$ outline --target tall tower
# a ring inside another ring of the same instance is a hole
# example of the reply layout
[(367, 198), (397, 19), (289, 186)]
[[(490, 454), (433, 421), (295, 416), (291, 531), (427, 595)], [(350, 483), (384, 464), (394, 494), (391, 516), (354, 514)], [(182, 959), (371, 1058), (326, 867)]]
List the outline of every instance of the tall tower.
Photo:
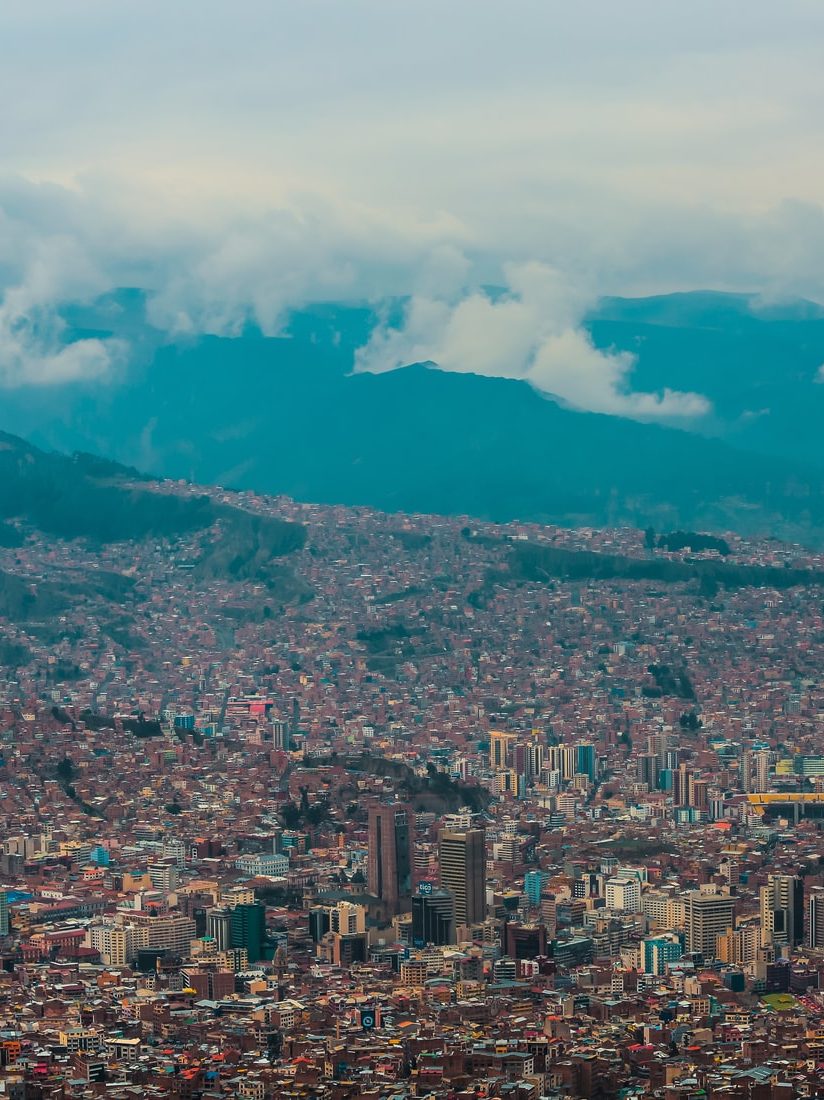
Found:
[(687, 951), (701, 953), (705, 958), (714, 958), (716, 954), (716, 940), (718, 935), (722, 935), (735, 926), (735, 901), (732, 896), (721, 894), (709, 894), (698, 891), (692, 891), (687, 895), (686, 913)]
[[(430, 944), (441, 946), (456, 943), (455, 932), (454, 898), (448, 890), (440, 889), (432, 890), (430, 883), (422, 883), (421, 892), (412, 898), (412, 929), (413, 939), (415, 947)], [(425, 893), (423, 887), (430, 887)]]
[(814, 887), (810, 893), (808, 905), (808, 943), (811, 948), (824, 948), (824, 887)]
[(502, 769), (508, 767), (509, 759), (510, 747), (516, 738), (513, 733), (500, 731), (490, 731), (490, 765), (493, 770)]
[(258, 903), (236, 905), (231, 912), (231, 937), (232, 947), (246, 948), (248, 957), (250, 963), (257, 961), (263, 957), (265, 929), (265, 906)]
[(411, 904), (412, 874), (414, 863), (414, 814), (411, 806), (401, 803), (389, 805), (374, 804), (369, 807), (368, 827), (368, 884), (370, 893), (385, 903), (393, 914), (409, 910)]
[(483, 921), (486, 912), (485, 895), (486, 867), (486, 838), (484, 829), (471, 829), (463, 831), (442, 830), (439, 837), (439, 864), (441, 885), (451, 891), (455, 901), (455, 920), (458, 925), (474, 924)]
[(6, 890), (0, 890), (0, 936), (5, 936), (9, 934), (9, 919), (8, 898)]
[(231, 939), (231, 911), (223, 908), (208, 908), (207, 913), (207, 935), (214, 939), (218, 951), (226, 951), (232, 946)]
[(772, 944), (778, 947), (787, 946), (791, 947), (801, 942), (803, 938), (803, 882), (793, 876), (770, 874), (767, 883), (760, 889), (760, 906), (762, 945)]
[(689, 803), (689, 785), (692, 773), (685, 763), (681, 763), (673, 776), (673, 802), (676, 807), (686, 807)]
[(586, 774), (591, 782), (594, 782), (597, 776), (597, 761), (596, 746), (591, 742), (583, 741), (585, 742), (579, 742), (575, 745), (576, 757), (575, 770), (576, 774)]

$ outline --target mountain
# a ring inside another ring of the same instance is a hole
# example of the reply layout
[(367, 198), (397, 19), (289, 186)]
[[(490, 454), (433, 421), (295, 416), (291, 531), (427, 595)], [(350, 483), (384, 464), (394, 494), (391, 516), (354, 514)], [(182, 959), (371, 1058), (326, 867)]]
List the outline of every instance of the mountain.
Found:
[(605, 299), (587, 323), (596, 346), (631, 352), (636, 358), (632, 385), (639, 390), (657, 391), (666, 388), (701, 392), (713, 403), (713, 414), (694, 426), (698, 430), (721, 438), (741, 448), (824, 466), (820, 426), (824, 421), (824, 384), (817, 378), (824, 362), (824, 308), (807, 301), (771, 305), (751, 296), (692, 293), (640, 299)]
[(143, 321), (141, 295), (131, 293), (66, 317), (72, 335), (105, 332), (127, 335), (136, 353), (126, 376), (113, 382), (7, 392), (0, 410), (0, 426), (14, 427), (45, 447), (95, 452), (161, 475), (330, 503), (367, 504), (387, 510), (465, 514), (498, 520), (534, 519), (566, 523), (731, 529), (824, 543), (824, 454), (819, 439), (824, 387), (814, 380), (824, 357), (824, 315), (812, 303), (769, 308), (746, 296), (702, 294), (631, 300), (607, 298), (586, 323), (600, 347), (628, 350), (638, 357), (632, 384), (637, 389), (681, 388), (707, 394), (715, 411), (689, 431), (569, 410), (519, 381), (445, 373), (419, 365), (378, 376), (350, 374), (354, 349), (364, 343), (376, 317), (367, 307), (323, 306), (294, 315), (287, 338), (267, 339), (252, 331), (234, 339), (210, 337), (170, 345)]

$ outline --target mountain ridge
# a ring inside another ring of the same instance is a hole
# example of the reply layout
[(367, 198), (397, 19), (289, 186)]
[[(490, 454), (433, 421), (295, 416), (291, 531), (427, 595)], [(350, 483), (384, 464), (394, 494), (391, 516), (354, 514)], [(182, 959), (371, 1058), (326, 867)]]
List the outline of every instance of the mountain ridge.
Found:
[[(519, 380), (446, 372), (419, 364), (378, 375), (352, 373), (352, 356), (377, 317), (366, 305), (313, 307), (292, 316), (289, 337), (267, 338), (252, 332), (237, 338), (205, 337), (174, 344), (146, 328), (141, 295), (133, 291), (124, 298), (122, 325), (143, 340), (143, 353), (119, 381), (61, 387), (48, 391), (5, 391), (0, 427), (14, 426), (48, 448), (95, 453), (153, 474), (325, 503), (362, 504), (390, 511), (429, 512), (600, 526), (607, 524), (735, 530), (815, 543), (824, 543), (824, 458), (817, 428), (824, 415), (824, 386), (815, 384), (816, 364), (824, 361), (824, 314), (808, 303), (793, 307), (802, 319), (763, 317), (748, 296), (723, 296), (712, 292), (642, 299), (605, 299), (587, 322), (595, 345), (636, 355), (632, 386), (655, 393), (666, 387), (709, 393), (714, 415), (682, 428), (572, 410)], [(95, 327), (94, 308), (68, 314), (74, 332)], [(784, 407), (767, 415), (763, 409), (781, 393), (787, 394)], [(97, 315), (97, 323), (119, 316), (111, 306)]]

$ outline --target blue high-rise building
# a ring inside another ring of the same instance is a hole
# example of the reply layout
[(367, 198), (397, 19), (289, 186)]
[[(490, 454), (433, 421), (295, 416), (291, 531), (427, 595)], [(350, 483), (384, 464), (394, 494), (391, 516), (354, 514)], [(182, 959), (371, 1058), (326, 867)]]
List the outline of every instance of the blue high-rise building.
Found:
[(590, 742), (580, 742), (575, 745), (575, 772), (578, 774), (583, 774), (587, 775), (590, 781), (594, 782), (597, 776), (597, 763), (596, 746)]
[(524, 892), (532, 906), (537, 907), (540, 905), (542, 891), (545, 883), (549, 880), (549, 876), (548, 872), (540, 870), (531, 870), (526, 873), (524, 879)]
[(645, 974), (661, 975), (665, 973), (667, 964), (679, 961), (683, 955), (684, 949), (682, 942), (678, 937), (658, 937), (646, 939), (642, 942), (642, 963)]

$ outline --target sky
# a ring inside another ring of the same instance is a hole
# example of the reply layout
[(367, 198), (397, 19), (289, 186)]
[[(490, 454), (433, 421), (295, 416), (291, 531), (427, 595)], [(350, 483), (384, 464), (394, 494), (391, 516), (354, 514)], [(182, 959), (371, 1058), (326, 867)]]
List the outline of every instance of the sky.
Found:
[[(707, 288), (750, 291), (774, 300), (800, 295), (824, 302), (824, 77), (824, 6), (817, 0), (575, 0), (237, 0), (161, 3), (151, 0), (4, 0), (0, 8), (0, 378), (4, 385), (51, 384), (79, 377), (107, 378), (129, 352), (120, 341), (63, 341), (58, 308), (127, 284), (147, 288), (151, 322), (170, 333), (239, 333), (250, 320), (269, 333), (281, 332), (291, 309), (319, 301), (410, 296), (405, 319), (396, 330), (379, 326), (357, 357), (356, 369), (391, 370), (418, 355), (447, 369), (523, 377), (579, 407), (648, 419), (699, 416), (707, 407), (700, 394), (635, 394), (631, 387), (632, 360), (593, 350), (580, 322), (598, 296)], [(486, 284), (506, 289), (504, 300), (484, 294)]]

